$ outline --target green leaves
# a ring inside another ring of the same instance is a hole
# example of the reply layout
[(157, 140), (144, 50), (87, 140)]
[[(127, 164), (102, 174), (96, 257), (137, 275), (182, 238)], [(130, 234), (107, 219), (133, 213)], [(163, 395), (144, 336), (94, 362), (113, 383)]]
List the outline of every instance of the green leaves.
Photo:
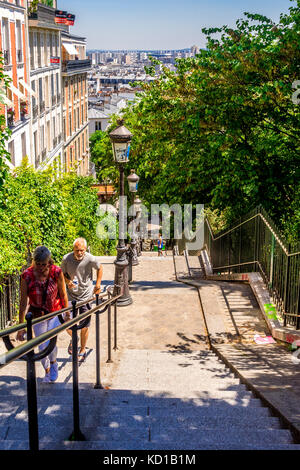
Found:
[(16, 169), (14, 173), (9, 175), (2, 189), (2, 204), (0, 208), (0, 238), (2, 249), (0, 256), (0, 277), (18, 270), (27, 263), (28, 252), (32, 252), (37, 245), (44, 244), (49, 248), (55, 261), (59, 264), (63, 255), (72, 250), (73, 240), (80, 236), (86, 238), (92, 250), (95, 255), (115, 253), (115, 240), (100, 240), (97, 236), (96, 231), (97, 225), (103, 216), (97, 215), (98, 203), (96, 191), (91, 188), (92, 179), (71, 173), (58, 176), (54, 169), (48, 169), (44, 172), (36, 171), (24, 161), (22, 166)]

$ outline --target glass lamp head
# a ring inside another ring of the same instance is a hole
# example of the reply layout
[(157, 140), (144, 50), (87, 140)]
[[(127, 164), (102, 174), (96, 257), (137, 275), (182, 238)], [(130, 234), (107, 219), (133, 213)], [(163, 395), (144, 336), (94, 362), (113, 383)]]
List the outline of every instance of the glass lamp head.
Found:
[(114, 159), (115, 163), (127, 163), (129, 160), (130, 144), (132, 137), (131, 133), (125, 126), (121, 125), (114, 130), (109, 134), (112, 144)]
[(135, 170), (133, 169), (131, 169), (131, 173), (127, 178), (129, 186), (129, 191), (135, 193), (133, 192), (137, 192), (139, 177), (139, 176), (135, 174)]

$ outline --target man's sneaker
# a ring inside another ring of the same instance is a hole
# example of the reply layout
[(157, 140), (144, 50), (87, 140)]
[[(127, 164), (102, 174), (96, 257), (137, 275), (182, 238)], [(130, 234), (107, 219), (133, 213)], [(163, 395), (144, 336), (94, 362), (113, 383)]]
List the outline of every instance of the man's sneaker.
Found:
[(51, 382), (55, 382), (57, 380), (58, 376), (58, 366), (57, 362), (53, 362), (55, 363), (50, 364), (50, 380)]
[(46, 372), (44, 379), (43, 377), (42, 383), (50, 383), (51, 379), (50, 378), (50, 372), (48, 372), (47, 374)]

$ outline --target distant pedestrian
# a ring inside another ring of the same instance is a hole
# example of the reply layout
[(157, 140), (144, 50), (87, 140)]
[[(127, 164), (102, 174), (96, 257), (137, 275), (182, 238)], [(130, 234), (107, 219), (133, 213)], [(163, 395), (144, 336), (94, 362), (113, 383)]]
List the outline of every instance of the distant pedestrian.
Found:
[[(87, 252), (87, 241), (83, 238), (77, 238), (74, 242), (73, 247), (73, 251), (64, 256), (61, 264), (61, 268), (64, 274), (67, 287), (69, 302), (73, 300), (80, 302), (86, 301), (86, 304), (79, 308), (79, 314), (83, 313), (92, 308), (87, 301), (95, 295), (100, 293), (103, 268), (100, 262), (97, 258), (90, 253)], [(86, 347), (91, 319), (90, 317), (86, 326), (79, 331), (81, 331), (80, 342), (80, 348), (78, 356), (79, 361), (83, 362), (86, 357)], [(96, 282), (95, 286), (93, 285), (92, 268), (96, 269)], [(72, 354), (72, 342), (71, 340), (68, 349), (69, 354)], [(68, 334), (72, 336), (72, 330), (67, 330)]]
[[(22, 273), (21, 279), (19, 319), (20, 323), (24, 322), (26, 311), (29, 302), (28, 312), (32, 313), (34, 319), (39, 318), (51, 312), (54, 312), (68, 306), (68, 300), (64, 277), (61, 268), (53, 263), (49, 249), (44, 246), (39, 246), (34, 251), (32, 265)], [(44, 383), (56, 381), (58, 376), (57, 353), (57, 347), (55, 347), (51, 354), (41, 361), (45, 371)], [(57, 325), (57, 316), (53, 318), (39, 323), (33, 326), (35, 336), (38, 336), (56, 327)], [(25, 330), (20, 330), (17, 335), (17, 340), (23, 340)], [(46, 348), (49, 341), (39, 346), (40, 351)], [(66, 313), (66, 319), (70, 315)]]
[(158, 250), (158, 256), (163, 256), (163, 250), (164, 244), (163, 239), (161, 233), (157, 242)]

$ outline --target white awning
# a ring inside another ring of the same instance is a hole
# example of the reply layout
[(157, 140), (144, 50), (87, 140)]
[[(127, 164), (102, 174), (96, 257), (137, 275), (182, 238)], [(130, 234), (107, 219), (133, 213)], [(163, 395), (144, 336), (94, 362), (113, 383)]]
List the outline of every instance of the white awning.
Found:
[(64, 42), (62, 42), (63, 47), (65, 48), (69, 55), (77, 55), (78, 53), (74, 45), (70, 43)]
[(37, 96), (35, 91), (31, 89), (31, 87), (22, 79), (20, 79), (19, 82), (28, 92), (29, 94), (34, 96), (35, 97)]
[(27, 99), (25, 95), (21, 93), (19, 89), (18, 89), (11, 83), (10, 82), (8, 86), (9, 88), (14, 94), (20, 98), (20, 99), (25, 100)]

